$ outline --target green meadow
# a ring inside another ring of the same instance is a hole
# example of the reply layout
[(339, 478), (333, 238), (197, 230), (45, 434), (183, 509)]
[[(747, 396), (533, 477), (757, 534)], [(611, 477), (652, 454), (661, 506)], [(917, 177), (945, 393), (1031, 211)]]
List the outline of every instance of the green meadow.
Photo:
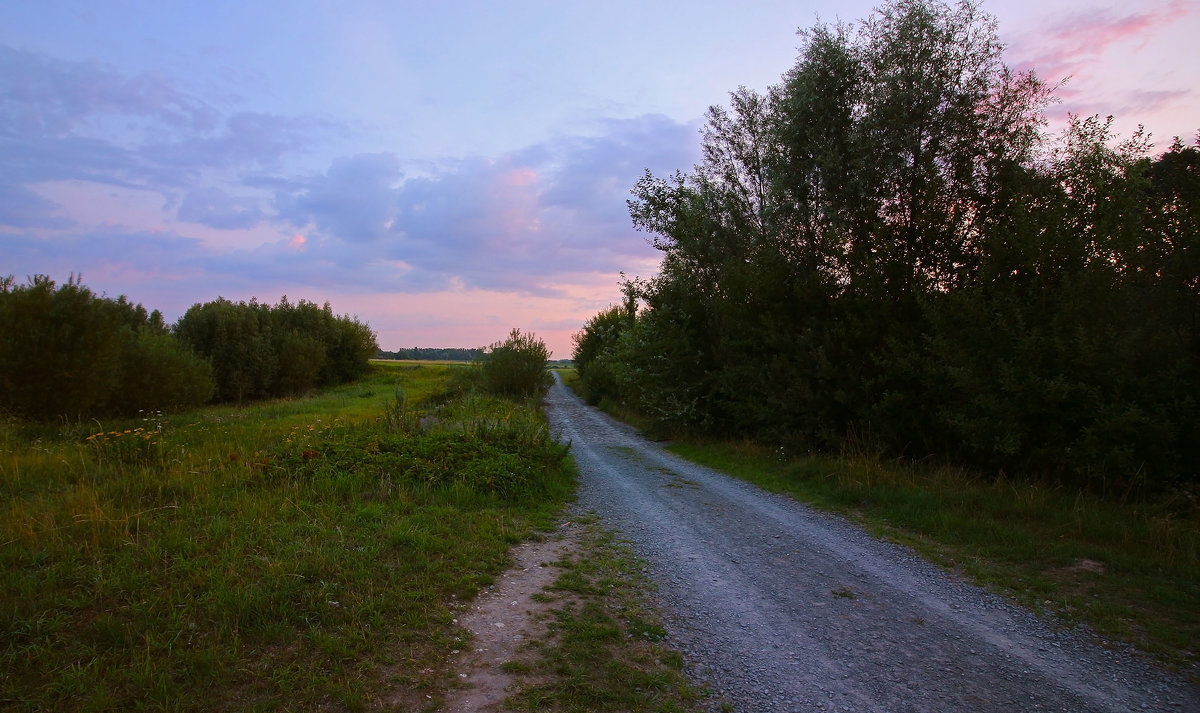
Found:
[(464, 641), (454, 621), (459, 607), (506, 566), (508, 547), (549, 524), (573, 492), (573, 475), (564, 449), (552, 442), (535, 404), (483, 396), (470, 387), (473, 368), (377, 362), (362, 380), (299, 398), (113, 421), (87, 421), (38, 426), (12, 419), (0, 425), (0, 698), (5, 710), (355, 710), (393, 706), (403, 710), (432, 709), (448, 683), (447, 659)]

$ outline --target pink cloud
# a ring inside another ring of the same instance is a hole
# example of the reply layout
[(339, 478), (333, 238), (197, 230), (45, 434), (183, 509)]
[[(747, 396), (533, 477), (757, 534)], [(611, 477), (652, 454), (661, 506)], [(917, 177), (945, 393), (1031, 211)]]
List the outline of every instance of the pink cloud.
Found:
[(598, 285), (574, 285), (570, 294), (552, 298), (523, 296), (497, 290), (454, 289), (417, 295), (369, 295), (324, 293), (324, 299), (330, 299), (336, 311), (356, 314), (375, 330), (381, 347), (388, 350), (418, 346), (434, 346), (481, 347), (502, 339), (515, 327), (534, 333), (546, 342), (555, 359), (570, 358), (572, 349), (571, 337), (589, 317), (619, 297), (616, 286)]
[(1041, 77), (1053, 82), (1075, 75), (1080, 69), (1092, 63), (1114, 45), (1129, 41), (1136, 41), (1132, 49), (1141, 49), (1157, 30), (1178, 21), (1196, 10), (1195, 4), (1184, 0), (1171, 0), (1166, 3), (1152, 7), (1144, 7), (1129, 14), (1120, 14), (1114, 10), (1085, 10), (1067, 17), (1044, 30), (1011, 43), (1011, 52), (1021, 59), (1015, 68), (1022, 71), (1032, 69)]
[(1024, 17), (1025, 22), (1038, 21), (1006, 36), (1008, 61), (1019, 71), (1033, 70), (1041, 79), (1057, 86), (1054, 95), (1060, 101), (1046, 111), (1051, 134), (1065, 129), (1068, 116), (1114, 116), (1116, 136), (1128, 136), (1142, 124), (1158, 145), (1175, 135), (1192, 135), (1195, 131), (1198, 71), (1194, 62), (1186, 61), (1193, 53), (1195, 30), (1200, 28), (1200, 3), (1195, 0), (1159, 0), (1123, 4), (1098, 0), (1078, 0), (1070, 10), (1046, 8), (1042, 18)]

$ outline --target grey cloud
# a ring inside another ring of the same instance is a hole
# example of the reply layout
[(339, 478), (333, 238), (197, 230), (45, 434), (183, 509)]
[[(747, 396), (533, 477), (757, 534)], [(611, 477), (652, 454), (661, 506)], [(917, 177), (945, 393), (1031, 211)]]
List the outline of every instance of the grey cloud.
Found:
[(367, 154), (336, 160), (326, 173), (295, 185), (277, 185), (276, 205), (280, 218), (297, 227), (313, 225), (323, 237), (322, 249), (328, 262), (343, 266), (367, 266), (376, 261), (401, 261), (413, 268), (401, 284), (379, 285), (383, 289), (426, 289), (455, 281), (474, 287), (547, 294), (568, 275), (623, 270), (630, 259), (653, 255), (643, 236), (632, 229), (625, 204), (631, 188), (646, 168), (661, 173), (687, 168), (697, 159), (696, 127), (657, 116), (603, 122), (595, 136), (562, 138), (533, 146), (496, 160), (466, 159), (426, 176), (404, 179), (394, 154)]
[(59, 209), (58, 204), (43, 198), (22, 186), (0, 183), (0, 225), (18, 228), (64, 228), (72, 226), (75, 222), (56, 214)]
[(230, 229), (249, 228), (260, 223), (265, 218), (258, 199), (245, 197), (232, 197), (221, 189), (212, 187), (203, 187), (188, 192), (178, 210), (178, 219), (198, 223), (219, 229)]
[(153, 73), (126, 78), (110, 66), (97, 62), (71, 62), (54, 59), (0, 45), (0, 130), (22, 134), (65, 135), (81, 123), (98, 115), (117, 114), (153, 118), (167, 125), (195, 130), (206, 130), (215, 126), (217, 113), (204, 102), (179, 90), (165, 77)]
[(396, 213), (396, 184), (401, 178), (399, 159), (392, 153), (359, 154), (335, 160), (326, 173), (313, 178), (297, 192), (277, 194), (276, 204), (280, 217), (298, 227), (313, 223), (323, 232), (351, 242), (364, 242), (377, 240), (390, 232)]

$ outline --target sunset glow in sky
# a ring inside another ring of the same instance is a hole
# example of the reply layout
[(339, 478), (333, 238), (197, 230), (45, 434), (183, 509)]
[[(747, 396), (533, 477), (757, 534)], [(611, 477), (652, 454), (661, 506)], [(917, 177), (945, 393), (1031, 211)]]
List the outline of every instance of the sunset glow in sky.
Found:
[[(60, 282), (75, 272), (96, 292), (130, 297), (176, 320), (191, 304), (217, 298), (331, 302), (336, 313), (355, 314), (374, 328), (384, 349), (486, 345), (518, 326), (544, 337), (558, 359), (570, 357), (570, 336), (593, 313), (619, 298), (619, 274), (650, 276), (658, 255), (631, 225), (624, 201), (645, 168), (661, 175), (688, 169), (699, 159), (699, 118), (741, 84), (762, 91), (794, 64), (798, 29), (823, 21), (864, 19), (875, 3), (854, 1), (421, 2), (382, 0), (259, 2), (112, 2), (43, 0), (0, 5), (0, 275), (48, 274)], [(1143, 123), (1160, 151), (1178, 134), (1191, 141), (1200, 127), (1200, 0), (984, 2), (997, 18), (1008, 64), (1063, 84), (1051, 116), (1113, 114), (1122, 136)]]

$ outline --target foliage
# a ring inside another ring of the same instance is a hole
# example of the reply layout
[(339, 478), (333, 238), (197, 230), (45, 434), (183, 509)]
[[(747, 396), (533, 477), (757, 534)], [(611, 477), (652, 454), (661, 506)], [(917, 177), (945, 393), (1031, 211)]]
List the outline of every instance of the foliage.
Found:
[(617, 366), (616, 352), (620, 338), (636, 321), (636, 312), (633, 304), (622, 306), (611, 306), (587, 321), (582, 330), (574, 335), (573, 361), (586, 387), (585, 397), (590, 404), (597, 404), (604, 398), (620, 399), (621, 395), (614, 370)]
[(589, 399), (615, 398), (640, 411), (662, 429), (751, 437), (791, 449), (845, 449), (867, 441), (878, 452), (919, 458), (933, 455), (997, 473), (1042, 475), (1102, 489), (1170, 488), (1198, 477), (1200, 458), (1200, 263), (1197, 259), (1200, 148), (1179, 141), (1153, 159), (1143, 134), (1117, 144), (1106, 120), (1076, 117), (1057, 143), (1042, 135), (1051, 90), (1031, 72), (1014, 73), (1004, 65), (994, 22), (971, 0), (948, 5), (936, 0), (894, 0), (857, 25), (818, 25), (805, 32), (796, 65), (763, 95), (741, 88), (707, 114), (703, 162), (690, 173), (660, 178), (647, 173), (634, 187), (629, 214), (664, 255), (654, 279), (625, 282), (627, 308), (610, 308), (590, 320), (577, 338), (577, 364)]
[(129, 303), (123, 295), (115, 300), (95, 295), (74, 276), (59, 287), (48, 276), (36, 275), (26, 285), (17, 285), (11, 277), (0, 279), (0, 407), (14, 414), (37, 419), (76, 418), (100, 415), (130, 415), (138, 412), (187, 407), (204, 403), (213, 391), (210, 368), (168, 333), (158, 312), (147, 313), (141, 305)]
[(540, 398), (544, 396), (554, 381), (546, 367), (550, 354), (544, 342), (531, 333), (524, 333), (515, 327), (505, 340), (492, 344), (484, 350), (481, 360), (482, 387), (489, 393), (516, 398)]
[(366, 372), (369, 360), (378, 350), (375, 336), (368, 326), (348, 316), (335, 316), (328, 302), (322, 307), (304, 300), (292, 305), (285, 295), (275, 307), (254, 301), (236, 303), (223, 298), (192, 306), (173, 328), (178, 338), (211, 364), (216, 382), (216, 396), (219, 400), (237, 402), (302, 393), (318, 387), (348, 382)]

